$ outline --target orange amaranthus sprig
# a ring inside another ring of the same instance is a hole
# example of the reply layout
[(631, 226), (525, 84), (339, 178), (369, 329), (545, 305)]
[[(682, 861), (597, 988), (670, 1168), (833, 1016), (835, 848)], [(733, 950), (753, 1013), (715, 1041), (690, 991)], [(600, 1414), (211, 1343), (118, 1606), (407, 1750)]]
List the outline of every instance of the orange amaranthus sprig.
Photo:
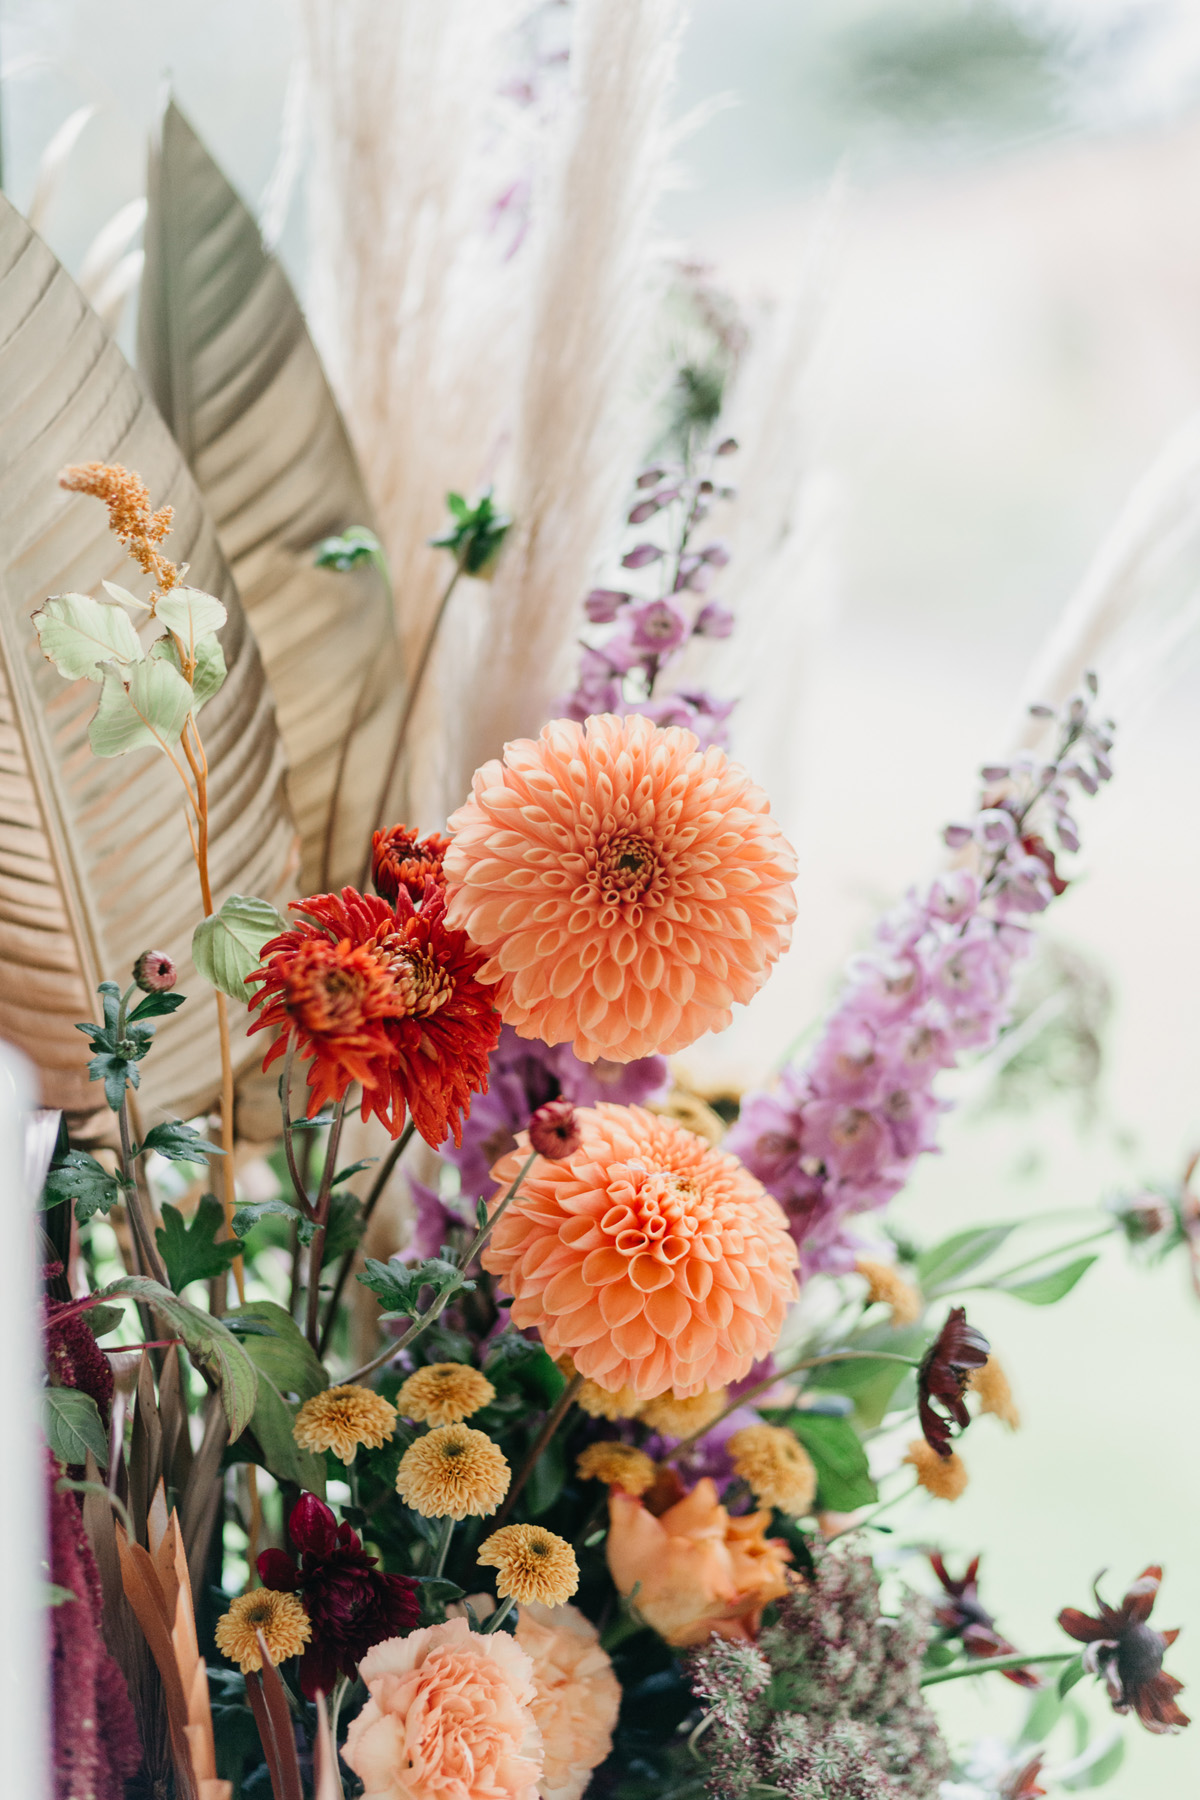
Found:
[(430, 888), (419, 909), (402, 887), (394, 904), (348, 887), (337, 894), (316, 895), (291, 905), (298, 924), (264, 945), (262, 965), (247, 980), (261, 985), (253, 1005), (262, 1011), (252, 1030), (275, 1029), (278, 1034), (264, 1061), (264, 1069), (285, 1054), (290, 1041), (309, 1062), (308, 1117), (327, 1104), (341, 1102), (353, 1081), (362, 1084), (362, 1118), (373, 1114), (397, 1137), (409, 1112), (418, 1132), (435, 1148), (452, 1134), (457, 1143), (472, 1094), (487, 1089), (489, 1057), (501, 1029), (490, 988), (477, 979), (484, 958), (463, 933), (445, 925), (443, 891)]
[(148, 487), (139, 476), (119, 465), (93, 462), (66, 467), (59, 475), (60, 486), (69, 491), (86, 493), (103, 501), (108, 508), (110, 529), (125, 547), (129, 555), (156, 583), (150, 599), (151, 612), (161, 596), (180, 583), (184, 571), (162, 554), (159, 548), (172, 527), (173, 508), (168, 506), (152, 511)]

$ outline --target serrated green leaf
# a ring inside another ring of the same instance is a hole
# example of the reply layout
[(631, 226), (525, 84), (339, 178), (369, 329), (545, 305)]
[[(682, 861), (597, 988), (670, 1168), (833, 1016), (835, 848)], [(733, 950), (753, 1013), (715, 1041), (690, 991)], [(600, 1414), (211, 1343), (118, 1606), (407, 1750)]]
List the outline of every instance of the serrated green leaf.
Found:
[(48, 1445), (63, 1465), (84, 1465), (89, 1450), (101, 1468), (107, 1468), (109, 1453), (108, 1438), (95, 1401), (90, 1395), (72, 1388), (53, 1387), (43, 1390), (43, 1419)]
[(141, 1152), (152, 1151), (167, 1159), (201, 1165), (212, 1155), (225, 1155), (222, 1149), (201, 1136), (193, 1127), (181, 1121), (176, 1120), (159, 1123), (150, 1130), (140, 1148)]
[(384, 1306), (384, 1315), (413, 1316), (419, 1309), (419, 1298), (423, 1287), (431, 1287), (438, 1298), (457, 1291), (473, 1291), (474, 1281), (466, 1281), (457, 1265), (440, 1258), (434, 1258), (413, 1266), (368, 1259), (358, 1280), (376, 1294)]
[(149, 1278), (126, 1275), (100, 1291), (100, 1298), (126, 1296), (145, 1301), (184, 1343), (194, 1361), (209, 1372), (219, 1386), (232, 1438), (236, 1439), (251, 1421), (257, 1400), (257, 1372), (244, 1347), (220, 1321)]
[(244, 1348), (257, 1370), (266, 1376), (282, 1395), (295, 1394), (302, 1402), (329, 1387), (329, 1375), (290, 1314), (282, 1307), (268, 1300), (253, 1300), (223, 1316), (230, 1329), (266, 1326), (271, 1335), (262, 1337), (256, 1332), (247, 1337)]
[(808, 1452), (817, 1471), (818, 1483), (816, 1505), (823, 1511), (850, 1512), (877, 1499), (877, 1489), (870, 1476), (866, 1451), (850, 1420), (796, 1409), (788, 1417), (786, 1423)]
[(130, 1023), (162, 1016), (169, 1016), (185, 1003), (187, 996), (181, 993), (167, 992), (153, 992), (145, 995), (127, 1016)]
[(201, 1198), (190, 1226), (186, 1222), (181, 1211), (169, 1203), (162, 1205), (163, 1225), (156, 1230), (156, 1240), (173, 1289), (177, 1294), (193, 1281), (218, 1278), (226, 1274), (241, 1252), (240, 1242), (235, 1238), (217, 1242), (216, 1234), (224, 1226), (224, 1208), (214, 1195), (206, 1194)]
[(949, 1290), (964, 1276), (1001, 1248), (1016, 1227), (1012, 1224), (969, 1228), (954, 1234), (922, 1254), (917, 1260), (915, 1267), (918, 1285), (927, 1298), (933, 1298)]
[[(222, 646), (214, 634), (200, 640), (195, 647), (195, 664), (191, 684), (193, 696), (193, 714), (198, 714), (204, 705), (223, 685), (227, 671)], [(165, 661), (182, 675), (182, 665), (174, 641), (170, 636), (156, 640), (149, 653), (151, 657)]]
[(218, 912), (196, 926), (192, 943), (193, 960), (199, 973), (212, 985), (231, 998), (246, 1003), (253, 997), (244, 979), (260, 964), (262, 948), (272, 938), (288, 929), (287, 922), (271, 904), (254, 896), (230, 895)]
[(162, 659), (150, 658), (129, 665), (124, 671), (111, 661), (102, 665), (102, 685), (98, 709), (89, 727), (89, 743), (98, 757), (113, 757), (141, 747), (172, 747), (177, 744), (193, 703), (192, 690), (179, 672)]
[(48, 1173), (43, 1196), (43, 1208), (69, 1200), (75, 1202), (76, 1219), (82, 1224), (98, 1211), (106, 1215), (121, 1198), (121, 1186), (116, 1176), (109, 1173), (90, 1153), (69, 1149), (62, 1157), (55, 1158)]
[(48, 599), (32, 616), (43, 652), (65, 678), (101, 681), (101, 664), (112, 663), (125, 667), (141, 659), (142, 651), (134, 625), (121, 606), (102, 603), (86, 595), (70, 593)]
[(227, 610), (220, 600), (202, 590), (185, 586), (179, 586), (172, 589), (158, 600), (155, 611), (157, 619), (178, 636), (189, 653), (193, 653), (196, 645), (202, 640), (219, 631), (227, 621)]
[(999, 1290), (1034, 1305), (1050, 1305), (1068, 1294), (1098, 1259), (1098, 1255), (1090, 1254), (1075, 1259), (1039, 1277), (995, 1284)]
[(552, 1405), (560, 1396), (566, 1384), (566, 1379), (541, 1344), (531, 1342), (513, 1331), (506, 1331), (494, 1340), (489, 1351), (484, 1372), (500, 1394), (516, 1394), (535, 1403)]
[(333, 1192), (330, 1200), (322, 1265), (339, 1260), (345, 1253), (358, 1245), (365, 1230), (365, 1223), (361, 1217), (360, 1202), (354, 1192)]

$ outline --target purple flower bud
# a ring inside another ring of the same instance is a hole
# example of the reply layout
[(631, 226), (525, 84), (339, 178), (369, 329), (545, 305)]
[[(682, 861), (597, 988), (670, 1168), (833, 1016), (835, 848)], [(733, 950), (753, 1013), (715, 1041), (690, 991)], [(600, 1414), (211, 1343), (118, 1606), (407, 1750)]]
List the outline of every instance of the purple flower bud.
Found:
[(1082, 698), (1077, 696), (1070, 703), (1067, 716), (1070, 725), (1082, 725), (1086, 719), (1087, 713), (1086, 703)]
[(1078, 852), (1080, 848), (1080, 841), (1073, 823), (1064, 816), (1060, 816), (1056, 823), (1056, 835), (1061, 846), (1071, 852)]
[(1008, 812), (1000, 808), (989, 808), (980, 812), (975, 823), (975, 835), (980, 843), (992, 849), (999, 849), (1013, 841), (1016, 831), (1014, 820)]
[(946, 826), (943, 832), (943, 840), (950, 849), (959, 849), (964, 847), (972, 841), (973, 835), (971, 827), (960, 824), (951, 824)]
[(627, 591), (596, 588), (588, 593), (585, 600), (585, 610), (588, 618), (592, 623), (601, 624), (613, 622), (617, 616), (618, 610), (633, 597)]
[(152, 950), (142, 953), (137, 960), (132, 971), (133, 979), (138, 988), (147, 993), (165, 992), (174, 988), (177, 980), (177, 971), (172, 959), (164, 952)]
[(1098, 679), (1095, 671), (1089, 670), (1084, 673), (1084, 683), (1090, 694), (1094, 697), (1098, 694)]
[(698, 484), (697, 493), (702, 496), (712, 496), (715, 490), (713, 481), (705, 479)]
[(734, 437), (730, 436), (722, 441), (716, 448), (715, 454), (718, 456), (725, 456), (735, 453), (739, 447), (738, 441)]
[(727, 542), (722, 539), (716, 539), (704, 548), (700, 554), (703, 561), (715, 568), (723, 568), (731, 561), (732, 552)]
[(660, 560), (665, 555), (661, 547), (650, 543), (643, 543), (636, 546), (622, 558), (622, 566), (634, 569), (639, 569)]
[(1090, 772), (1077, 762), (1073, 762), (1062, 765), (1062, 774), (1069, 779), (1074, 779), (1087, 794), (1093, 796), (1098, 792), (1099, 782)]
[(732, 611), (718, 601), (710, 600), (702, 607), (697, 615), (693, 628), (695, 635), (717, 639), (728, 638), (733, 632), (735, 621)]
[(656, 514), (664, 503), (659, 496), (653, 496), (645, 500), (638, 502), (631, 510), (628, 515), (628, 523), (637, 525), (645, 522)]
[(529, 1140), (531, 1148), (544, 1158), (554, 1161), (568, 1159), (582, 1144), (582, 1130), (577, 1121), (575, 1109), (569, 1101), (560, 1099), (548, 1103), (533, 1113), (529, 1126)]
[(630, 615), (633, 623), (632, 642), (640, 648), (660, 654), (674, 649), (684, 642), (689, 632), (688, 618), (677, 605), (665, 598), (645, 603), (633, 609)]
[(1044, 719), (1054, 718), (1055, 714), (1053, 708), (1043, 703), (1036, 703), (1029, 706), (1028, 710), (1031, 716)]
[(990, 784), (1002, 782), (1010, 778), (1011, 772), (1010, 765), (990, 764), (984, 766), (981, 771), (981, 776), (984, 781)]
[(666, 469), (660, 466), (652, 466), (641, 472), (638, 476), (635, 484), (638, 490), (642, 490), (655, 485), (661, 480), (666, 473)]

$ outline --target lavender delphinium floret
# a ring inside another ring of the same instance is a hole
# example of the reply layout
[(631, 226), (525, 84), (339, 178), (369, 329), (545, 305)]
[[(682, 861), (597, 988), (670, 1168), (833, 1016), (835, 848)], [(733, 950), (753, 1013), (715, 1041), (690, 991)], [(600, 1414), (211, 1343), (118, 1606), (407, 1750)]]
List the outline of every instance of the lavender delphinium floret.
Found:
[(972, 864), (942, 873), (920, 891), (915, 890), (880, 922), (872, 949), (851, 962), (844, 993), (812, 1053), (786, 1070), (774, 1091), (749, 1094), (725, 1143), (784, 1205), (807, 1272), (843, 1272), (852, 1267), (857, 1246), (846, 1230), (849, 1218), (885, 1204), (903, 1187), (917, 1158), (935, 1149), (938, 1119), (948, 1104), (936, 1094), (936, 1077), (970, 1051), (990, 1048), (1010, 1017), (1016, 973), (1033, 946), (1027, 917), (1043, 910), (1066, 886), (1042, 829), (1053, 833), (1059, 850), (1077, 850), (1079, 839), (1071, 808), (1071, 785), (1090, 793), (1110, 776), (1111, 726), (1093, 720), (1088, 702), (1077, 698), (1062, 714), (1058, 750), (1049, 762), (1029, 757), (984, 768), (985, 791), (975, 819), (947, 827), (944, 841)]

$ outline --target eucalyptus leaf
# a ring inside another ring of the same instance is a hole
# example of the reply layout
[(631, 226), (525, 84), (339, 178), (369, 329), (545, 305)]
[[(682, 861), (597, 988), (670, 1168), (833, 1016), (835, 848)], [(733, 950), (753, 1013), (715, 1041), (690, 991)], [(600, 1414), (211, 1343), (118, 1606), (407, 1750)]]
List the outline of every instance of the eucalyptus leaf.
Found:
[(124, 673), (113, 661), (102, 664), (102, 685), (98, 708), (89, 728), (89, 741), (95, 755), (112, 758), (143, 747), (170, 748), (177, 744), (193, 704), (192, 690), (181, 674), (165, 661), (149, 658), (129, 665)]
[(43, 653), (66, 679), (84, 678), (98, 683), (101, 679), (100, 664), (112, 662), (124, 667), (141, 659), (142, 652), (137, 633), (127, 613), (120, 605), (105, 604), (83, 594), (69, 593), (49, 598), (32, 616)]
[(107, 1468), (109, 1453), (108, 1438), (95, 1401), (89, 1394), (68, 1387), (51, 1387), (43, 1390), (43, 1421), (50, 1449), (63, 1465), (82, 1465), (90, 1451), (101, 1468)]
[(1040, 1276), (995, 1284), (999, 1290), (1034, 1305), (1047, 1305), (1055, 1303), (1071, 1291), (1098, 1259), (1097, 1255), (1089, 1254), (1070, 1261)]
[(263, 944), (288, 928), (287, 922), (270, 903), (253, 896), (234, 894), (225, 901), (217, 913), (201, 921), (193, 933), (192, 952), (197, 971), (212, 985), (231, 998), (246, 1003), (253, 997), (244, 980), (260, 963)]
[(198, 642), (219, 631), (227, 621), (227, 609), (218, 598), (199, 589), (181, 585), (172, 589), (157, 601), (156, 618), (180, 638), (186, 650), (191, 653)]

